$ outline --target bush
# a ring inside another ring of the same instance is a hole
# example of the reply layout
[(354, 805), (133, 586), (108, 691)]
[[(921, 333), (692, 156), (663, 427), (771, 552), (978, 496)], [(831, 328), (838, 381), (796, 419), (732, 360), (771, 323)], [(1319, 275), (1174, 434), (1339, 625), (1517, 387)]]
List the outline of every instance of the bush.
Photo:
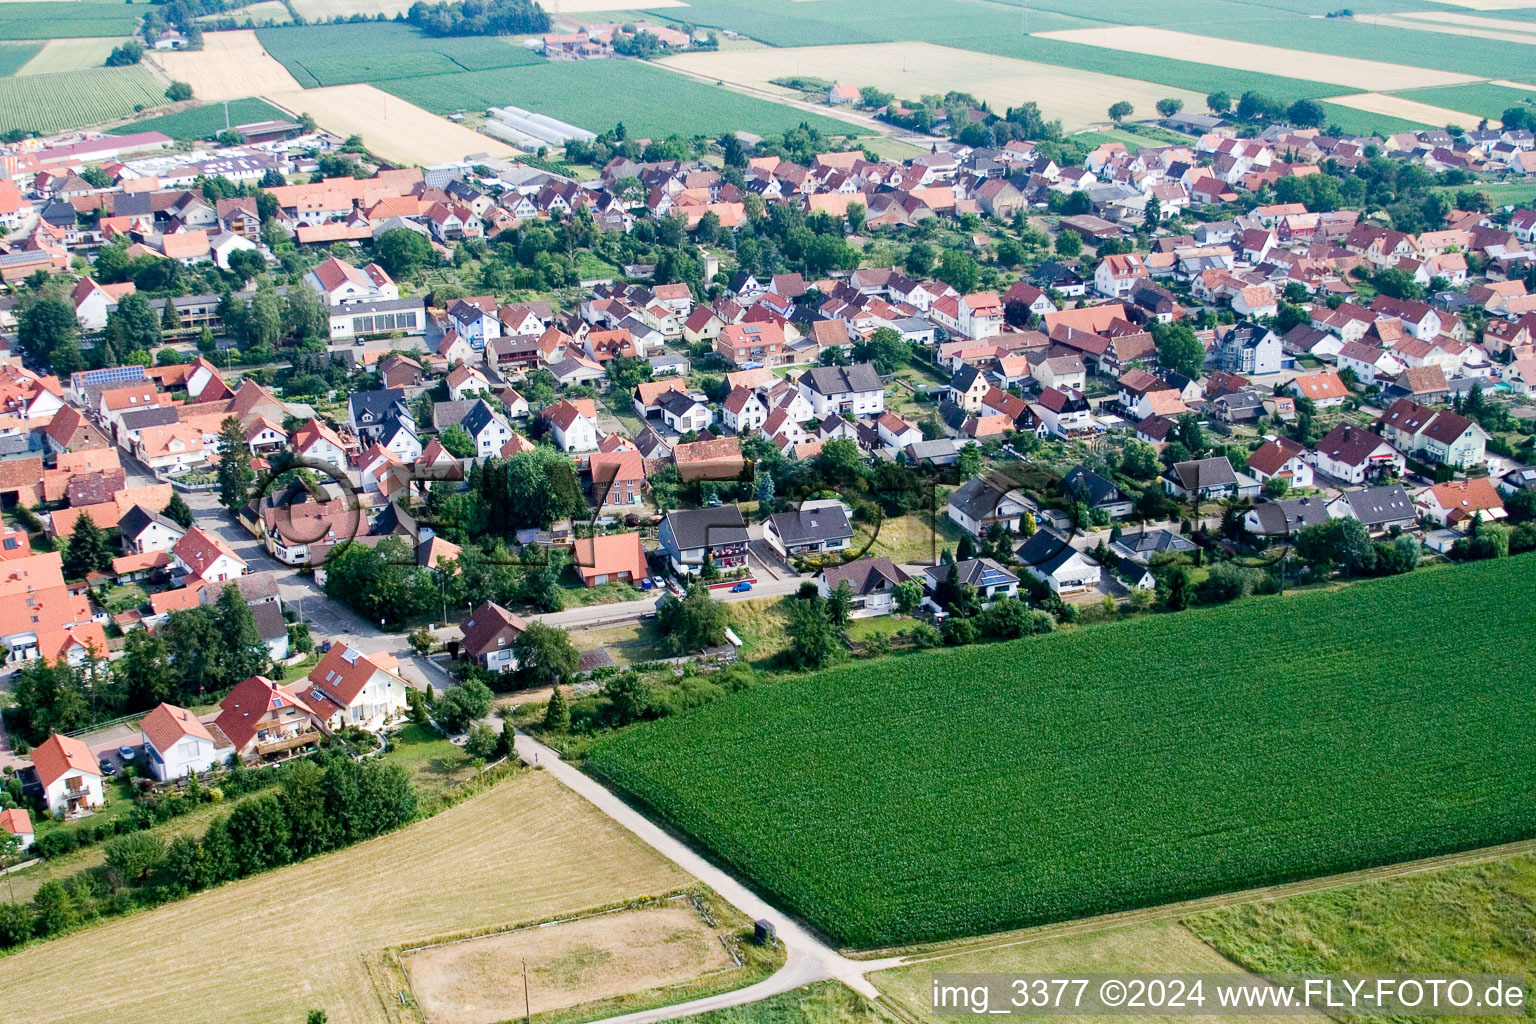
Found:
[(978, 639), (979, 631), (976, 622), (971, 619), (953, 616), (944, 621), (939, 630), (944, 642), (952, 646), (958, 646), (973, 643)]

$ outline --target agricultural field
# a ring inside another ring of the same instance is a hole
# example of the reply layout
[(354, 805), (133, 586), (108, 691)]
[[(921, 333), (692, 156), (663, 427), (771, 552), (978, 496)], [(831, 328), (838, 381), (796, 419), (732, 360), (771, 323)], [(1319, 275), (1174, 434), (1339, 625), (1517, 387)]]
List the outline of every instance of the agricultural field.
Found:
[(372, 17), (381, 14), (388, 18), (407, 12), (413, 0), (294, 0), (294, 7), (301, 16), (311, 23), (329, 20), (336, 17), (346, 18), (356, 14)]
[[(933, 1012), (931, 986), (934, 973), (1062, 973), (1087, 971), (1095, 973), (1235, 973), (1240, 969), (1175, 921), (1167, 920), (1141, 924), (1124, 925), (1065, 935), (1017, 936), (1018, 941), (979, 951), (944, 954), (940, 958), (870, 975), (882, 994), (913, 1019), (926, 1024), (943, 1024), (954, 1019)], [(1115, 1018), (1129, 1024), (1156, 1024), (1165, 1017), (1129, 1014)], [(1258, 1015), (1242, 1018), (1255, 1024), (1281, 1024), (1291, 1017)], [(1087, 1024), (1094, 1018), (1062, 1016), (1062, 1023)], [(1222, 1017), (1190, 1017), (1194, 1020), (1217, 1021)]]
[(131, 116), (137, 108), (147, 108), (165, 104), (164, 87), (146, 67), (100, 68), (61, 74), (0, 77), (0, 132), (16, 129), (44, 132), (54, 132), (111, 121)]
[(1476, 119), (1469, 120), (1468, 115), (1463, 112), (1436, 106), (1410, 99), (1404, 96), (1379, 93), (1361, 93), (1330, 98), (1327, 102), (1331, 108), (1342, 107), (1381, 116), (1381, 124), (1373, 117), (1369, 122), (1375, 127), (1385, 128), (1388, 120), (1423, 126), (1443, 127), (1452, 124), (1461, 124), (1465, 127), (1475, 127)]
[(44, 44), (39, 52), (15, 73), (21, 75), (46, 74), (85, 70), (103, 66), (108, 55), (122, 40), (118, 38), (88, 38), (80, 38), (51, 40)]
[(710, 1012), (683, 1019), (689, 1024), (896, 1024), (896, 1019), (878, 1004), (867, 1000), (837, 981), (822, 981), (802, 988), (744, 1005)]
[(39, 53), (45, 44), (33, 41), (13, 42), (0, 42), (0, 77), (7, 76), (15, 73)]
[(143, 11), (131, 5), (79, 0), (43, 0), (43, 2), (0, 3), (0, 40), (39, 40), (84, 37), (124, 37), (135, 33)]
[(1506, 85), (1490, 82), (1440, 88), (1412, 90), (1395, 94), (1405, 99), (1461, 111), (1467, 116), (1497, 120), (1506, 109), (1536, 102), (1536, 88), (1519, 89)]
[(421, 107), (440, 113), (512, 103), (599, 132), (622, 121), (632, 136), (711, 135), (740, 130), (763, 134), (782, 132), (807, 122), (829, 135), (866, 134), (858, 126), (791, 107), (713, 86), (637, 61), (606, 60), (579, 62), (547, 62), (529, 66), (381, 82), (379, 87)]
[(262, 94), (299, 89), (300, 85), (278, 62), (268, 55), (252, 29), (205, 33), (203, 50), (175, 52), (163, 51), (149, 56), (172, 80), (188, 82), (196, 99), (208, 101), (234, 100)]
[[(1251, 68), (1278, 74), (1291, 73), (1305, 78), (1363, 89), (1393, 90), (1424, 86), (1459, 84), (1476, 80), (1474, 76), (1373, 60), (1334, 57), (1297, 49), (1230, 40), (1158, 28), (1120, 25), (1041, 34), (1044, 38), (1087, 44), (1120, 51), (1217, 65), (1239, 70)], [(1299, 42), (1288, 35), (1268, 38), (1284, 38), (1288, 42)]]
[(1513, 42), (1536, 44), (1536, 25), (1520, 21), (1480, 17), (1452, 12), (1417, 12), (1400, 14), (1356, 14), (1355, 20), (1374, 25)]
[(321, 127), (344, 138), (358, 133), (369, 151), (386, 160), (405, 166), (431, 165), (480, 153), (502, 157), (515, 155), (517, 150), (491, 137), (456, 124), (369, 85), (359, 84), (267, 94), (264, 98), (295, 116), (308, 112)]
[[(205, 140), (226, 129), (226, 105), (222, 103), (209, 103), (173, 113), (131, 122), (110, 130), (111, 134), (126, 134), (143, 131), (158, 131), (180, 141)], [(244, 98), (228, 101), (228, 126), (267, 120), (288, 120), (288, 114), (258, 98)]]
[(212, 15), (204, 15), (199, 21), (209, 21), (233, 18), (243, 23), (255, 26), (269, 23), (279, 25), (288, 23), (292, 20), (286, 5), (279, 0), (260, 0), (258, 2)]
[(304, 87), (342, 85), (543, 63), (543, 59), (510, 39), (492, 37), (461, 37), (434, 39), (405, 24), (369, 23), (262, 29), (257, 34), (261, 44)]
[[(1165, 616), (1147, 617), (994, 646), (906, 655), (892, 662), (849, 666), (737, 695), (602, 741), (589, 754), (587, 767), (625, 790), (839, 943), (880, 947), (970, 935), (1311, 877), (1526, 838), (1536, 831), (1536, 793), (1527, 784), (1536, 756), (1509, 716), (1533, 696), (1525, 642), (1536, 607), (1536, 558), (1519, 557)], [(762, 773), (741, 751), (771, 748), (775, 770)], [(1446, 675), (1446, 664), (1477, 664), (1477, 673)]]
[(870, 85), (908, 99), (951, 90), (966, 91), (1000, 111), (1032, 99), (1049, 117), (1061, 119), (1068, 131), (1107, 121), (1107, 108), (1119, 100), (1130, 101), (1143, 116), (1155, 116), (1155, 102), (1164, 97), (1177, 97), (1193, 110), (1204, 106), (1204, 95), (1140, 81), (996, 56), (982, 56), (928, 43), (885, 43), (867, 45), (821, 46), (751, 52), (683, 54), (665, 59), (667, 65), (752, 89), (771, 88), (771, 80), (788, 75), (834, 73), (837, 80), (862, 87)]
[[(1536, 934), (1529, 925), (1536, 915), (1536, 856), (1528, 853), (1269, 901), (1246, 903), (1189, 917), (1184, 923), (1205, 942), (1245, 968), (1259, 972), (1506, 972), (1527, 974), (1536, 958)], [(1489, 1024), (1509, 1017), (1483, 1017)]]
[[(7, 959), (7, 998), (0, 1008), (0, 1021), (33, 1024), (109, 1020), (123, 1024), (270, 1024), (274, 1021), (302, 1021), (310, 1009), (324, 1008), (331, 1024), (403, 1024), (416, 1016), (399, 1006), (395, 988), (380, 989), (385, 947), (424, 944), (447, 936), (532, 923), (678, 890), (692, 879), (543, 773), (529, 772), (399, 832), (22, 950)], [(155, 963), (155, 985), (143, 985), (144, 963)], [(259, 998), (252, 998), (252, 979), (282, 979), (262, 986)]]
[[(1334, 102), (1323, 101), (1322, 105), (1327, 116), (1327, 125), (1338, 125), (1342, 132), (1363, 135), (1381, 135), (1422, 130), (1427, 127), (1444, 127), (1448, 122), (1443, 121), (1433, 124), (1375, 113)], [(1462, 117), (1455, 119), (1466, 123), (1466, 118)]]

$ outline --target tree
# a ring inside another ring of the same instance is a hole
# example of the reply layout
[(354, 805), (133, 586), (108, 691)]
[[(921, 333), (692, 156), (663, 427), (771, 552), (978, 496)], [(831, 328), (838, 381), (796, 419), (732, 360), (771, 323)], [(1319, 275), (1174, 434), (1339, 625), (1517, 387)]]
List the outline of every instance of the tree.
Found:
[(1326, 122), (1327, 116), (1326, 111), (1320, 103), (1312, 99), (1299, 99), (1290, 105), (1286, 113), (1286, 119), (1295, 126), (1305, 128), (1315, 128), (1320, 127)]
[(801, 670), (819, 669), (829, 664), (840, 654), (840, 646), (828, 616), (825, 602), (818, 597), (807, 600), (794, 599), (786, 601), (788, 613), (785, 632), (791, 643), (784, 655), (790, 665)]
[(63, 572), (67, 579), (82, 579), (91, 573), (108, 571), (111, 567), (112, 559), (111, 545), (104, 531), (97, 527), (90, 512), (83, 512), (77, 521), (63, 557)]
[(667, 649), (678, 656), (723, 644), (729, 616), (726, 607), (712, 598), (709, 588), (701, 583), (693, 582), (681, 600), (670, 594), (664, 597), (657, 610), (657, 623)]
[(1167, 118), (1171, 117), (1180, 112), (1183, 108), (1184, 104), (1182, 100), (1177, 98), (1165, 98), (1157, 101), (1156, 106), (1157, 111), (1162, 117)]
[(419, 269), (435, 262), (435, 257), (430, 242), (422, 233), (401, 227), (391, 229), (383, 233), (375, 243), (374, 254), (378, 262), (392, 277), (399, 278), (407, 277)]
[(575, 676), (579, 662), (579, 654), (573, 647), (565, 630), (539, 622), (530, 622), (527, 628), (513, 641), (513, 652), (518, 664), (517, 674), (530, 685), (560, 684)]
[(546, 731), (563, 732), (569, 728), (571, 719), (569, 702), (566, 697), (563, 687), (557, 685), (552, 688), (551, 696), (547, 704), (542, 726)]
[(45, 295), (23, 310), (18, 318), (18, 341), (25, 352), (38, 363), (50, 365), (57, 372), (63, 373), (55, 363), (55, 355), (72, 347), (78, 357), (79, 325), (74, 310), (67, 301)]
[[(137, 350), (150, 351), (161, 343), (163, 335), (162, 321), (151, 307), (147, 298), (142, 293), (134, 292), (120, 298), (116, 309), (108, 314), (104, 333), (106, 343), (119, 354)], [(171, 303), (167, 300), (167, 308), (171, 308)]]
[(119, 67), (130, 66), (140, 63), (143, 55), (143, 45), (138, 39), (130, 39), (112, 49), (104, 63), (105, 67)]
[(1121, 454), (1121, 470), (1137, 480), (1153, 480), (1160, 474), (1160, 467), (1156, 449), (1147, 443), (1133, 438), (1127, 440)]
[(1206, 97), (1207, 108), (1216, 115), (1226, 115), (1232, 107), (1232, 99), (1229, 93), (1222, 91), (1217, 91), (1210, 94)]
[(888, 375), (907, 365), (911, 357), (911, 344), (897, 331), (888, 327), (880, 327), (868, 338), (856, 342), (853, 347), (853, 357), (857, 362), (871, 362), (879, 374)]
[(255, 477), (249, 452), (238, 417), (230, 416), (222, 421), (220, 431), (220, 460), (217, 473), (220, 491), (220, 503), (232, 513), (244, 506), (250, 498), (250, 490)]
[(648, 361), (632, 356), (618, 356), (610, 361), (606, 369), (609, 378), (617, 389), (624, 392), (631, 392), (640, 384), (651, 379), (652, 371)]
[(472, 678), (446, 690), (434, 702), (433, 715), (442, 727), (451, 733), (461, 732), (490, 713), (493, 703), (494, 695), (487, 685), (476, 678)]
[(1191, 326), (1184, 322), (1168, 323), (1154, 322), (1151, 326), (1158, 353), (1158, 360), (1162, 367), (1195, 379), (1201, 376), (1205, 360), (1205, 348)]
[(963, 482), (977, 477), (982, 470), (982, 451), (980, 445), (973, 441), (964, 445), (960, 450), (957, 465), (958, 474)]
[(908, 579), (895, 586), (893, 594), (898, 611), (905, 615), (911, 615), (922, 602), (924, 595), (923, 583), (915, 579)]
[(1193, 588), (1190, 581), (1190, 571), (1186, 566), (1174, 564), (1166, 568), (1157, 581), (1156, 593), (1159, 602), (1167, 611), (1180, 611), (1187, 607), (1190, 601)]
[(1058, 232), (1054, 244), (1054, 248), (1057, 255), (1066, 259), (1074, 259), (1080, 256), (1082, 249), (1082, 237), (1076, 232), (1069, 229), (1064, 229)]
[(655, 707), (654, 695), (650, 687), (637, 672), (631, 670), (609, 680), (603, 685), (602, 694), (608, 701), (607, 711), (613, 725), (624, 726), (651, 716)]
[(847, 579), (843, 579), (831, 591), (826, 604), (827, 616), (831, 624), (838, 627), (845, 626), (851, 617), (853, 607), (854, 595), (851, 584)]
[(962, 294), (969, 294), (975, 291), (979, 282), (980, 268), (974, 257), (958, 249), (946, 249), (941, 259), (940, 265), (935, 274), (940, 280), (954, 288)]
[(1134, 113), (1134, 107), (1128, 101), (1119, 101), (1108, 107), (1108, 116), (1117, 124), (1129, 117)]
[(165, 91), (165, 96), (173, 102), (180, 102), (192, 99), (193, 93), (192, 87), (187, 83), (174, 80)]
[(105, 844), (105, 858), (107, 866), (132, 883), (143, 881), (166, 857), (166, 845), (163, 837), (148, 831), (140, 831), (116, 837)]
[(35, 919), (35, 930), (39, 936), (48, 937), (65, 932), (79, 923), (79, 915), (73, 899), (63, 883), (57, 880), (50, 880), (40, 886), (33, 899), (33, 911)]
[(308, 287), (290, 287), (287, 292), (284, 316), (284, 329), (287, 336), (300, 342), (316, 339), (329, 339), (329, 315), (316, 291)]
[(465, 739), (464, 750), (471, 758), (483, 762), (492, 760), (500, 744), (499, 736), (489, 724), (477, 723), (470, 728)]
[(456, 458), (473, 458), (477, 453), (477, 448), (475, 440), (462, 425), (455, 423), (443, 428), (439, 434), (439, 440), (443, 448)]
[(1357, 575), (1371, 570), (1374, 566), (1375, 551), (1368, 531), (1364, 524), (1353, 518), (1340, 518), (1306, 527), (1298, 533), (1295, 548), (1297, 555), (1305, 561), (1326, 568), (1335, 567), (1347, 575)]
[(190, 528), (194, 521), (195, 517), (193, 512), (179, 493), (174, 493), (161, 514), (184, 529)]

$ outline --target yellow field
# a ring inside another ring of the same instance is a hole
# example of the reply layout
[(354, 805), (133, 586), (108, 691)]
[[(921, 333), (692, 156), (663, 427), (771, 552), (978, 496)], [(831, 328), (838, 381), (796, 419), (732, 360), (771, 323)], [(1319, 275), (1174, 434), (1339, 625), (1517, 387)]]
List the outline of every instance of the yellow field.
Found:
[(1425, 86), (1460, 84), (1482, 80), (1472, 76), (1396, 64), (1310, 53), (1260, 44), (1239, 42), (1144, 26), (1120, 26), (1039, 33), (1041, 37), (1129, 52), (1321, 82), (1329, 82), (1360, 89), (1388, 91)]
[(89, 38), (57, 39), (48, 41), (40, 51), (14, 73), (19, 76), (77, 71), (103, 66), (108, 55), (123, 39), (117, 38), (87, 37)]
[[(1240, 969), (1205, 944), (1178, 922), (1162, 921), (1031, 941), (978, 952), (965, 953), (869, 975), (880, 992), (919, 1021), (946, 1024), (955, 1018), (935, 1014), (932, 1007), (931, 980), (935, 973), (1050, 973), (1073, 972), (1108, 973), (1240, 973)], [(1154, 1024), (1167, 1021), (1167, 1017), (1127, 1015), (1112, 1018), (1125, 1024)], [(1257, 1024), (1278, 1024), (1296, 1017), (1244, 1017), (1242, 1021)], [(1088, 1018), (1064, 1016), (1051, 1019), (1066, 1024)], [(1216, 1021), (1228, 1018), (1193, 1016), (1184, 1019), (1195, 1021)]]
[(1465, 127), (1474, 127), (1479, 119), (1477, 115), (1417, 102), (1399, 97), (1375, 93), (1359, 93), (1329, 98), (1325, 101), (1369, 112), (1416, 121), (1425, 124), (1441, 126), (1461, 123)]
[(210, 101), (245, 98), (271, 92), (281, 92), (300, 89), (299, 83), (262, 47), (253, 30), (204, 33), (204, 49), (190, 52), (156, 52), (145, 55), (163, 69), (172, 80), (186, 82), (192, 87), (195, 100)]
[(370, 16), (381, 14), (391, 18), (408, 10), (414, 0), (295, 0), (294, 6), (298, 13), (309, 21), (327, 20), (336, 16), (345, 17), (355, 13)]
[(664, 59), (663, 64), (758, 91), (774, 92), (770, 79), (793, 75), (816, 75), (859, 86), (873, 86), (905, 98), (954, 90), (969, 92), (999, 111), (1029, 100), (1037, 102), (1047, 117), (1060, 119), (1069, 131), (1107, 122), (1107, 108), (1122, 99), (1131, 102), (1141, 117), (1155, 117), (1155, 102), (1168, 96), (1182, 99), (1188, 109), (1204, 108), (1203, 95), (1137, 80), (955, 49), (926, 43), (908, 42), (804, 47), (746, 52), (684, 54)]
[(264, 98), (296, 115), (308, 112), (321, 127), (340, 136), (361, 135), (367, 150), (386, 160), (403, 165), (431, 165), (458, 160), (472, 153), (503, 157), (515, 155), (518, 151), (500, 141), (454, 123), (371, 86), (354, 84), (331, 87), (264, 94)]
[[(1536, 45), (1536, 25), (1506, 20), (1487, 19), (1446, 12), (1428, 12), (1408, 14), (1356, 14), (1354, 20), (1385, 27), (1424, 31)], [(1515, 26), (1506, 29), (1499, 26)]]
[(258, 2), (212, 15), (202, 16), (199, 21), (232, 18), (242, 22), (248, 19), (250, 23), (260, 24), (265, 22), (286, 23), (291, 20), (287, 7), (279, 0), (260, 0)]
[(23, 950), (6, 960), (6, 998), (0, 1001), (0, 1022), (7, 1024), (67, 1024), (87, 1020), (131, 1024), (265, 1024), (302, 1020), (310, 1009), (324, 1008), (331, 1024), (393, 1024), (406, 1020), (393, 990), (381, 992), (373, 979), (384, 947), (422, 943), (451, 934), (530, 922), (675, 890), (692, 879), (542, 772), (530, 772), (424, 822), (378, 839)]

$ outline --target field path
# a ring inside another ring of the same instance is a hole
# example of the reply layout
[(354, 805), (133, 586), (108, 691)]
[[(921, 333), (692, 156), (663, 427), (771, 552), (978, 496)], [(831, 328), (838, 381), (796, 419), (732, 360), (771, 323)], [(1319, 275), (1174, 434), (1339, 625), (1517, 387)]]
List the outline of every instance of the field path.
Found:
[(596, 780), (562, 761), (558, 752), (520, 731), (515, 738), (515, 750), (524, 762), (543, 769), (664, 856), (711, 887), (719, 896), (753, 920), (771, 920), (787, 954), (785, 965), (765, 981), (737, 990), (665, 1007), (608, 1018), (600, 1024), (646, 1024), (750, 1003), (822, 980), (837, 979), (870, 999), (878, 998), (879, 992), (863, 975), (902, 964), (903, 958), (857, 961), (846, 958), (785, 913), (770, 905), (735, 877), (716, 866), (625, 803)]

